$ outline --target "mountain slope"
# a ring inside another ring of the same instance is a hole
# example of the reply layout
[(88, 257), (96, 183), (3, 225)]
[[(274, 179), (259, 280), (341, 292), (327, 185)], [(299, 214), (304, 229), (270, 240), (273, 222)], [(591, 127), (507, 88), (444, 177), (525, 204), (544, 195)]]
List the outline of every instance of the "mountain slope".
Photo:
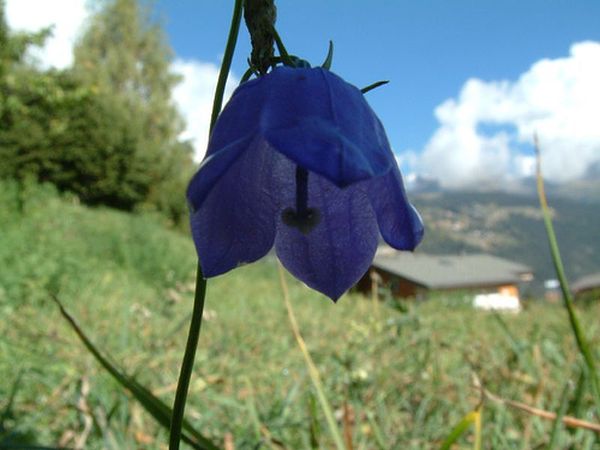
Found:
[[(426, 225), (427, 233), (419, 251), (436, 254), (469, 252), (485, 252), (529, 265), (533, 268), (538, 286), (544, 279), (555, 278), (541, 213), (536, 197), (502, 192), (473, 192), (448, 191), (433, 193), (424, 193), (413, 196), (413, 201), (422, 215)], [(550, 197), (549, 202), (552, 210), (554, 224), (568, 278), (572, 280), (590, 273), (600, 271), (600, 208), (593, 202), (588, 202), (565, 197)]]

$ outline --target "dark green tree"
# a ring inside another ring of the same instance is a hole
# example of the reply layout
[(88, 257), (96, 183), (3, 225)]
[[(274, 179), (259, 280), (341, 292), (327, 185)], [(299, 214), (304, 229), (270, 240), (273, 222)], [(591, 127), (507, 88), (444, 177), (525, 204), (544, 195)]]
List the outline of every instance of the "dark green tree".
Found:
[(42, 44), (50, 30), (32, 34), (12, 33), (5, 24), (3, 4), (0, 0), (0, 177), (52, 182), (62, 190), (73, 192), (88, 204), (102, 204), (127, 210), (138, 209), (157, 210), (174, 223), (184, 223), (187, 212), (184, 196), (185, 187), (193, 168), (190, 145), (177, 139), (183, 123), (171, 101), (171, 89), (178, 79), (169, 72), (169, 51), (160, 28), (151, 22), (134, 0), (108, 1), (92, 20), (77, 49), (76, 63), (73, 70), (59, 71), (54, 70), (44, 71), (28, 64), (24, 56), (29, 46)]
[(107, 0), (92, 18), (86, 31), (76, 46), (74, 71), (83, 82), (117, 104), (136, 121), (137, 138), (135, 142), (138, 152), (132, 157), (143, 161), (147, 166), (150, 182), (146, 205), (168, 213), (173, 219), (178, 220), (187, 214), (183, 198), (184, 188), (193, 169), (190, 145), (179, 141), (178, 137), (183, 129), (183, 121), (172, 100), (171, 91), (180, 78), (170, 71), (172, 54), (160, 24), (152, 20), (150, 9), (136, 0)]
[(41, 90), (45, 89), (50, 82), (49, 78), (45, 77), (27, 64), (25, 60), (25, 55), (28, 48), (33, 45), (42, 45), (49, 33), (48, 29), (35, 33), (13, 33), (8, 27), (5, 17), (5, 6), (4, 1), (0, 0), (0, 177), (12, 177), (21, 178), (31, 174), (35, 179), (36, 173), (27, 174), (21, 169), (32, 155), (28, 155), (27, 146), (34, 146), (36, 154), (40, 154), (40, 149), (46, 145), (41, 142), (34, 143), (36, 139), (44, 141), (45, 137), (39, 135), (35, 122), (38, 115), (31, 98)]
[(0, 132), (0, 176), (5, 178), (30, 179), (52, 183), (62, 190), (74, 192), (85, 202), (91, 204), (103, 204), (129, 210), (146, 200), (150, 191), (151, 177), (143, 160), (139, 155), (137, 138), (141, 125), (121, 106), (83, 86), (68, 72), (38, 72), (34, 70), (22, 70), (19, 77), (11, 76), (0, 85), (10, 91), (0, 117), (2, 128)]

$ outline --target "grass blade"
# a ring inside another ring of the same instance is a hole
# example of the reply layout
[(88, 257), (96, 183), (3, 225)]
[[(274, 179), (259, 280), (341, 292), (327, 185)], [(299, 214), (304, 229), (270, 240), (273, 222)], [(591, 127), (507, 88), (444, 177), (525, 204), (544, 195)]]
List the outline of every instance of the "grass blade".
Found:
[(473, 450), (481, 450), (482, 446), (482, 408), (480, 407), (475, 411), (476, 413), (474, 423), (474, 428), (475, 428), (474, 432), (475, 436), (474, 437), (474, 441)]
[(376, 421), (374, 415), (370, 410), (366, 412), (367, 419), (373, 431), (373, 435), (376, 444), (379, 450), (384, 450), (388, 448), (385, 442), (384, 435)]
[(480, 409), (476, 409), (465, 415), (461, 420), (453, 429), (440, 448), (440, 450), (450, 450), (451, 446), (456, 443), (461, 436), (467, 431), (471, 424), (475, 424), (476, 432), (475, 446), (474, 449), (479, 450), (481, 442), (481, 426)]
[[(59, 308), (61, 313), (87, 349), (115, 380), (133, 395), (153, 418), (160, 424), (168, 430), (170, 426), (172, 411), (170, 407), (157, 397), (149, 390), (134, 379), (128, 376), (122, 372), (100, 352), (79, 326), (76, 321), (64, 307), (57, 297), (51, 294), (51, 297)], [(193, 427), (187, 420), (184, 420), (183, 427), (182, 440), (190, 445), (195, 449), (202, 450), (218, 450), (218, 447), (196, 430)]]
[(310, 390), (308, 393), (308, 406), (309, 426), (310, 448), (314, 450), (315, 449), (319, 449), (320, 436), (321, 432), (319, 423), (317, 417), (317, 409), (316, 400), (313, 393)]
[(247, 376), (243, 378), (248, 392), (247, 401), (247, 413), (249, 417), (253, 427), (256, 440), (260, 442), (262, 438), (261, 429), (261, 423), (256, 406), (254, 401), (254, 397), (255, 393), (250, 379)]
[(552, 450), (556, 448), (560, 448), (560, 441), (561, 433), (563, 426), (563, 419), (568, 407), (568, 401), (570, 386), (570, 382), (567, 382), (562, 392), (559, 406), (556, 413), (556, 419), (552, 429), (550, 441), (547, 448), (548, 450)]
[(8, 400), (6, 405), (0, 415), (0, 433), (3, 429), (4, 422), (8, 419), (11, 414), (14, 404), (15, 398), (20, 388), (23, 375), (24, 371), (21, 369), (12, 385), (12, 387), (8, 396)]
[(541, 157), (537, 134), (534, 137), (534, 145), (536, 153), (536, 175), (538, 195), (543, 216), (553, 262), (560, 285), (562, 293), (564, 305), (567, 311), (571, 328), (577, 343), (578, 348), (585, 362), (588, 369), (594, 397), (598, 413), (600, 414), (600, 379), (595, 364), (594, 357), (583, 331), (575, 311), (572, 297), (564, 271), (564, 269), (548, 206), (541, 169)]
[(282, 266), (278, 264), (279, 276), (284, 296), (284, 299), (293, 333), (304, 357), (307, 368), (312, 382), (317, 394), (318, 399), (324, 414), (332, 437), (338, 450), (346, 450), (344, 443), (335, 420), (331, 406), (326, 398), (318, 370), (315, 365), (308, 351), (308, 349), (300, 333), (298, 325), (291, 304)]

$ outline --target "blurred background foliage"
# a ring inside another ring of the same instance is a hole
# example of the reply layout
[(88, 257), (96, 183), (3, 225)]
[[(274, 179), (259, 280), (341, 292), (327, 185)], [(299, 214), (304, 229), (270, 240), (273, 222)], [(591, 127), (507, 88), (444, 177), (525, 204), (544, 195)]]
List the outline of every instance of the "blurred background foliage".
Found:
[(160, 26), (152, 21), (148, 12), (134, 0), (116, 0), (104, 3), (91, 20), (76, 46), (73, 67), (66, 70), (44, 69), (35, 64), (27, 54), (29, 48), (43, 43), (52, 30), (42, 30), (36, 34), (15, 33), (8, 29), (4, 15), (4, 4), (0, 1), (0, 179), (30, 180), (53, 183), (60, 191), (73, 193), (83, 202), (90, 205), (104, 205), (123, 210), (157, 211), (170, 225), (181, 226), (186, 222), (185, 186), (194, 169), (191, 144), (179, 139), (183, 121), (171, 98), (171, 90), (179, 80), (169, 69), (172, 53)]

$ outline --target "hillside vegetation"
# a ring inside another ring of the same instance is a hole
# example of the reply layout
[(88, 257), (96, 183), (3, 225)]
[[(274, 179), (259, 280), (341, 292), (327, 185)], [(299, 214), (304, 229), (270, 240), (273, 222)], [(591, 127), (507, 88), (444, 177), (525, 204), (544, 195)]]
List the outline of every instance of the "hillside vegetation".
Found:
[[(0, 446), (35, 445), (72, 447), (77, 439), (84, 439), (86, 449), (162, 449), (167, 439), (149, 415), (104, 372), (82, 346), (47, 296), (57, 294), (93, 340), (129, 373), (171, 403), (190, 314), (195, 256), (189, 237), (165, 229), (155, 217), (81, 206), (74, 197), (59, 195), (52, 186), (25, 186), (0, 182), (0, 354)], [(475, 373), (492, 393), (554, 412), (564, 403), (567, 414), (589, 420), (597, 420), (563, 309), (532, 301), (520, 315), (499, 316), (472, 311), (467, 298), (439, 296), (404, 309), (388, 301), (376, 307), (370, 300), (355, 294), (346, 295), (336, 305), (288, 277), (292, 298), (303, 335), (319, 369), (340, 425), (356, 449), (436, 449), (455, 424), (479, 403), (479, 392), (471, 386)], [(265, 448), (333, 448), (303, 361), (288, 324), (274, 259), (266, 259), (209, 282), (207, 307), (187, 412), (192, 424), (220, 444), (229, 438), (239, 449), (254, 448), (262, 441)], [(486, 400), (483, 409), (483, 448), (504, 449), (547, 448), (554, 424)], [(558, 429), (555, 448), (592, 450), (600, 447), (599, 434), (584, 430)], [(600, 346), (599, 304), (582, 314), (597, 357)], [(467, 433), (458, 448), (472, 448), (472, 432)]]

